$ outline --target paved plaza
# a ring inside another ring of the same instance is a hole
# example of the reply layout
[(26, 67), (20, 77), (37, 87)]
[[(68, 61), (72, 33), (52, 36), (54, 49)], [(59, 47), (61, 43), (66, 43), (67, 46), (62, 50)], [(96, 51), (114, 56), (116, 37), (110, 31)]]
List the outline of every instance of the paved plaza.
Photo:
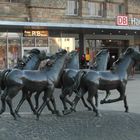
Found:
[[(1, 115), (0, 120), (0, 140), (140, 140), (140, 87), (139, 89), (140, 83), (140, 75), (136, 74), (134, 78), (129, 78), (126, 90), (128, 101), (129, 109), (129, 113), (125, 113), (123, 103), (122, 101), (116, 103), (100, 105), (100, 103), (98, 108), (101, 114), (101, 117), (95, 117), (95, 113), (91, 111), (87, 111), (84, 107), (81, 101), (79, 103), (77, 107), (77, 112), (64, 116), (58, 117), (50, 113), (47, 109), (47, 106), (44, 110), (43, 113), (40, 117), (40, 121), (37, 121), (35, 116), (31, 112), (27, 102), (25, 102), (20, 111), (21, 117), (16, 122), (13, 118), (9, 113), (8, 107), (5, 113)], [(63, 109), (59, 98), (60, 90), (56, 89), (54, 94), (55, 94), (57, 106), (60, 111)], [(103, 99), (105, 95), (104, 91), (99, 91), (99, 100)], [(113, 90), (110, 98), (114, 98), (118, 96), (118, 92)], [(13, 101), (15, 107), (21, 95), (20, 93)], [(74, 96), (70, 98), (73, 99)], [(41, 103), (41, 98), (40, 101)]]

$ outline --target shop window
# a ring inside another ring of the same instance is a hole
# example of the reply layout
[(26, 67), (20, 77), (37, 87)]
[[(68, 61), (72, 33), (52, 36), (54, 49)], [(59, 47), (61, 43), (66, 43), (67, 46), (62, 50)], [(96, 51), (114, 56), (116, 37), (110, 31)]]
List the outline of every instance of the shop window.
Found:
[(119, 3), (107, 3), (106, 8), (107, 6), (107, 17), (116, 17), (118, 15), (124, 14), (124, 5)]
[(88, 15), (90, 16), (99, 17), (103, 16), (103, 3), (95, 2), (93, 2), (89, 1), (88, 4)]
[(6, 38), (0, 38), (0, 69), (4, 69), (6, 66), (7, 59), (6, 56), (7, 51), (6, 50)]
[(34, 38), (30, 37), (26, 37), (24, 38), (23, 39), (23, 47), (34, 47), (35, 45), (35, 38), (33, 37)]
[(48, 38), (36, 38), (36, 47), (48, 47)]
[(78, 15), (78, 1), (76, 0), (68, 0), (67, 3), (66, 14), (69, 15)]

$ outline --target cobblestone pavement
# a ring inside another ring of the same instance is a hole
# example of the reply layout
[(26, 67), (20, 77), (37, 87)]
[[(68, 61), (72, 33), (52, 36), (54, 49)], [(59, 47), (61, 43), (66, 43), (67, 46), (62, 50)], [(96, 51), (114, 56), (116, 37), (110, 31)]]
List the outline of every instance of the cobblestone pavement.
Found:
[[(128, 99), (128, 104), (130, 109), (130, 113), (125, 113), (124, 111), (123, 102), (119, 102), (111, 104), (103, 105), (99, 105), (99, 109), (102, 117), (95, 117), (95, 113), (86, 110), (83, 106), (81, 102), (79, 103), (77, 108), (77, 112), (64, 116), (60, 117), (50, 114), (46, 107), (41, 116), (39, 121), (37, 121), (35, 116), (31, 112), (29, 107), (27, 103), (24, 104), (21, 109), (21, 117), (17, 121), (13, 120), (12, 116), (8, 114), (9, 110), (5, 113), (0, 117), (0, 140), (140, 140), (140, 96), (139, 89), (140, 79), (140, 75), (136, 75), (134, 79), (129, 79), (126, 92)], [(55, 93), (57, 104), (58, 109), (62, 111), (62, 105), (59, 99), (60, 90), (56, 90)], [(117, 97), (117, 92), (113, 90), (111, 98)], [(101, 99), (106, 95), (99, 91), (99, 98)], [(14, 101), (15, 106), (21, 95), (18, 95)]]

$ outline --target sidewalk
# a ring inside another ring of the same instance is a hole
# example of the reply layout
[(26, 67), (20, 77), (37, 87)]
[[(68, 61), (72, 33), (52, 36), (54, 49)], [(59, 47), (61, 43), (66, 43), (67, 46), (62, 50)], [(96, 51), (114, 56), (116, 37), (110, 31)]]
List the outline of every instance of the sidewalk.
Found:
[[(77, 112), (64, 116), (60, 117), (50, 114), (46, 107), (39, 121), (36, 121), (36, 117), (32, 114), (29, 107), (26, 102), (21, 109), (22, 113), (20, 119), (19, 117), (17, 121), (13, 120), (12, 116), (6, 113), (1, 115), (0, 122), (0, 140), (140, 140), (140, 82), (140, 74), (136, 74), (133, 79), (129, 79), (127, 85), (126, 92), (128, 100), (129, 110), (130, 113), (125, 113), (123, 103), (122, 101), (115, 103), (109, 104), (99, 105), (99, 110), (102, 116), (100, 117), (95, 117), (95, 113), (91, 111), (86, 110), (81, 102), (79, 103), (77, 108)], [(62, 105), (59, 98), (60, 90), (56, 89), (55, 92), (58, 110), (62, 110)], [(104, 99), (105, 93), (99, 90), (99, 99)], [(112, 91), (111, 99), (117, 96), (117, 91)]]

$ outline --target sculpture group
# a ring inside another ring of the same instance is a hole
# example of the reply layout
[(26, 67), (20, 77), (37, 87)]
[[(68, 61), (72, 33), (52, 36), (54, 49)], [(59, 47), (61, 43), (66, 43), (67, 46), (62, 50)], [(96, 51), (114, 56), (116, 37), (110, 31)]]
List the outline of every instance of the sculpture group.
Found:
[[(79, 55), (77, 51), (73, 51), (68, 54), (64, 49), (58, 52), (53, 55), (49, 56), (42, 52), (36, 49), (31, 50), (29, 56), (18, 62), (16, 66), (12, 69), (8, 69), (1, 71), (0, 76), (0, 85), (2, 90), (1, 97), (1, 104), (0, 115), (4, 112), (6, 108), (6, 103), (9, 107), (10, 111), (15, 120), (19, 116), (18, 112), (23, 102), (27, 100), (33, 113), (39, 118), (46, 105), (50, 111), (54, 114), (60, 115), (59, 111), (58, 111), (54, 96), (54, 92), (55, 88), (60, 88), (61, 90), (60, 98), (64, 107), (63, 114), (68, 114), (76, 110), (76, 105), (81, 98), (84, 106), (88, 108), (89, 110), (93, 110), (98, 117), (99, 113), (97, 108), (98, 104), (98, 90), (102, 90), (106, 91), (106, 97), (99, 102), (102, 104), (116, 102), (121, 100), (124, 102), (125, 112), (128, 112), (128, 106), (127, 102), (126, 93), (125, 93), (128, 75), (127, 71), (130, 66), (140, 60), (140, 52), (135, 50), (134, 48), (127, 48), (125, 52), (119, 57), (117, 61), (113, 63), (111, 70), (107, 70), (107, 65), (109, 58), (109, 51), (106, 49), (101, 50), (96, 56), (96, 58), (91, 69), (80, 69), (79, 64)], [(22, 90), (22, 97), (20, 101), (15, 110), (13, 110), (12, 103), (13, 98), (19, 93), (21, 93)], [(121, 94), (117, 99), (108, 99), (110, 92), (115, 89)], [(39, 69), (38, 68), (42, 60), (46, 60), (46, 64), (43, 68)], [(43, 94), (43, 101), (41, 105), (39, 103), (39, 94)], [(73, 94), (75, 94), (75, 98), (72, 102), (67, 98)], [(35, 94), (35, 105), (31, 101), (32, 94)], [(84, 96), (87, 92), (88, 96), (87, 101), (89, 105), (85, 102)], [(71, 107), (69, 110), (67, 106), (67, 102)], [(96, 99), (94, 104), (93, 97)], [(50, 103), (53, 105), (51, 107)]]

